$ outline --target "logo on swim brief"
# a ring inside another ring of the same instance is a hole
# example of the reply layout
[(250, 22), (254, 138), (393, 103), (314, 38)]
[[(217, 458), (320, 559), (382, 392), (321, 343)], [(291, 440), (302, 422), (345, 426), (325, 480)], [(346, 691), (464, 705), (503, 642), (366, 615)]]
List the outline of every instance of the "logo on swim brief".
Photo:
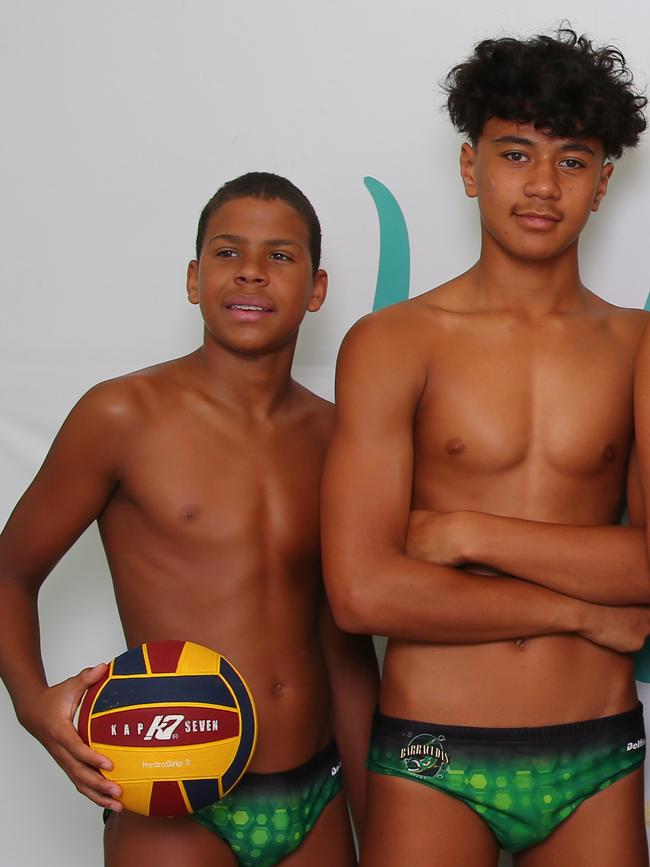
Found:
[(630, 751), (637, 750), (645, 746), (646, 742), (646, 738), (641, 738), (637, 741), (629, 742), (628, 741), (626, 751)]
[(400, 750), (400, 757), (409, 773), (424, 777), (437, 777), (444, 773), (450, 762), (449, 754), (444, 745), (445, 737), (441, 735), (437, 737), (426, 733), (421, 733), (411, 738), (407, 745)]

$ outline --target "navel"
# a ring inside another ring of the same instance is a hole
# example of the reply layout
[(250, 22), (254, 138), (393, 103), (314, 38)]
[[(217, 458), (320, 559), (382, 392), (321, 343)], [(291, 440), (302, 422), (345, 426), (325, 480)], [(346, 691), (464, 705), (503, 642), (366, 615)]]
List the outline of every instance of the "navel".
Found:
[(527, 644), (527, 639), (525, 638), (517, 638), (514, 643), (518, 648), (524, 650)]
[(274, 694), (279, 695), (283, 693), (285, 689), (285, 683), (280, 681), (276, 681), (273, 685), (272, 689), (273, 689)]
[(461, 438), (453, 438), (447, 442), (446, 447), (446, 451), (450, 454), (461, 454), (465, 448), (465, 444)]
[(603, 451), (602, 455), (602, 459), (604, 463), (609, 463), (613, 462), (616, 456), (615, 450), (611, 444), (608, 444)]

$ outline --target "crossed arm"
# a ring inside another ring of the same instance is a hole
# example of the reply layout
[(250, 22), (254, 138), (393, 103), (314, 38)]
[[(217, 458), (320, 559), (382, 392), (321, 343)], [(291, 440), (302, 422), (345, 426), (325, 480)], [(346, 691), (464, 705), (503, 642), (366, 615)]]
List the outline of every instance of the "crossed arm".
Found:
[(644, 508), (637, 456), (633, 451), (628, 472), (628, 511), (630, 526), (577, 526), (540, 522), (470, 511), (443, 513), (416, 511), (411, 514), (406, 550), (414, 556), (445, 565), (479, 564), (581, 600), (612, 606), (650, 604), (650, 569), (646, 555)]
[(426, 367), (415, 348), (402, 341), (389, 316), (363, 320), (348, 335), (340, 352), (337, 375), (337, 424), (323, 479), (323, 551), (326, 582), (334, 614), (343, 629), (427, 642), (475, 643), (554, 633), (577, 632), (594, 641), (624, 652), (642, 646), (650, 621), (650, 616), (644, 608), (616, 608), (617, 617), (605, 606), (592, 604), (528, 581), (468, 574), (451, 566), (414, 558), (406, 548), (414, 459), (412, 434), (414, 415), (425, 385)]

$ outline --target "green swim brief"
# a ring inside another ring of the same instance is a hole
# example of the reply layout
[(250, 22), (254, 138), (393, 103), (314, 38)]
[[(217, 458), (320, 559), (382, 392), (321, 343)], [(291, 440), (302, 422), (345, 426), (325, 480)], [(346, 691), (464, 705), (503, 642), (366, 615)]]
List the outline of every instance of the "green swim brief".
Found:
[(634, 709), (618, 715), (581, 722), (533, 728), (479, 728), (459, 726), (444, 726), (376, 715), (368, 763), (370, 771), (412, 780), (439, 790), (462, 801), (487, 823), (503, 849), (514, 853), (542, 841), (584, 801), (641, 766), (645, 756), (645, 736), (641, 704)]
[(228, 843), (241, 867), (274, 867), (301, 844), (314, 826), (322, 812), (341, 790), (341, 764), (336, 744), (332, 741), (328, 746), (306, 763), (289, 771), (269, 774), (247, 773), (229, 795), (212, 805), (192, 814), (191, 818), (218, 835)]

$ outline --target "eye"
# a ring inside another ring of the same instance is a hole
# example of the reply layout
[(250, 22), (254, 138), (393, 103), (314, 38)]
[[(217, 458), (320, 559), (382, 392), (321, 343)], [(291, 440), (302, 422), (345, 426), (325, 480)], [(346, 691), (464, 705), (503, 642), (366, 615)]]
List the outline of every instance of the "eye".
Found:
[(521, 163), (529, 161), (528, 155), (523, 152), (517, 151), (510, 151), (503, 154), (504, 158), (509, 161), (516, 163)]
[(578, 169), (584, 167), (584, 163), (580, 160), (576, 158), (564, 158), (560, 163), (561, 166), (571, 169)]
[(221, 248), (214, 252), (217, 257), (226, 258), (236, 257), (238, 255), (236, 250), (229, 248)]
[(290, 256), (282, 251), (274, 251), (270, 254), (270, 258), (276, 261), (292, 261)]

